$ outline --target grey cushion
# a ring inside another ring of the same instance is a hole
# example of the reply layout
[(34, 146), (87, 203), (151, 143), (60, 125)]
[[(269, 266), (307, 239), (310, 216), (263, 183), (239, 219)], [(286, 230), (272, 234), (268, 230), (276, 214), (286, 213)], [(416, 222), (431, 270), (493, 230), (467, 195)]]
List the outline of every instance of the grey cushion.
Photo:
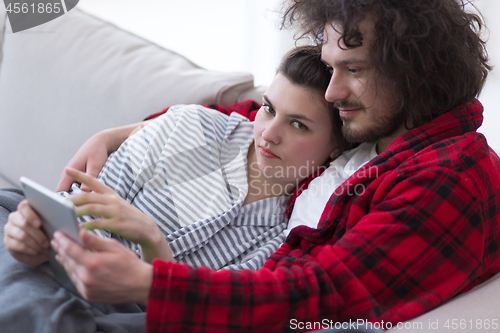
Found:
[[(56, 186), (62, 169), (84, 141), (99, 130), (140, 121), (146, 116), (178, 103), (229, 104), (236, 102), (239, 96), (245, 97), (253, 95), (253, 76), (247, 73), (228, 73), (205, 70), (194, 64), (184, 57), (122, 30), (117, 27), (78, 10), (74, 9), (61, 17), (40, 26), (18, 33), (9, 32), (11, 26), (0, 34), (3, 39), (0, 75), (0, 176), (17, 185), (19, 176), (26, 175), (52, 188)], [(5, 19), (5, 7), (0, 5), (0, 21)]]

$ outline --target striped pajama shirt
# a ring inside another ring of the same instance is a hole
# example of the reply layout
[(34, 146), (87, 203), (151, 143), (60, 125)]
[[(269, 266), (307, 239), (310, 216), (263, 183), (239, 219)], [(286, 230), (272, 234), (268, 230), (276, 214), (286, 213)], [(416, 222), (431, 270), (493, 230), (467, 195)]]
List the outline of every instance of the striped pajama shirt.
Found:
[[(237, 113), (228, 116), (214, 110), (197, 105), (180, 105), (174, 107), (125, 141), (116, 152), (109, 157), (98, 178), (131, 204), (153, 219), (159, 226), (170, 246), (176, 260), (196, 267), (207, 266), (216, 269), (224, 268), (239, 269), (259, 269), (265, 261), (284, 241), (283, 231), (286, 227), (285, 213), (288, 196), (271, 197), (242, 206), (249, 189), (247, 178), (247, 154), (249, 146), (253, 143), (253, 123)], [(119, 239), (131, 249), (139, 253), (139, 246), (106, 231), (97, 231), (102, 235)], [(82, 193), (77, 186), (73, 185), (71, 194)], [(91, 217), (83, 217), (83, 222)]]

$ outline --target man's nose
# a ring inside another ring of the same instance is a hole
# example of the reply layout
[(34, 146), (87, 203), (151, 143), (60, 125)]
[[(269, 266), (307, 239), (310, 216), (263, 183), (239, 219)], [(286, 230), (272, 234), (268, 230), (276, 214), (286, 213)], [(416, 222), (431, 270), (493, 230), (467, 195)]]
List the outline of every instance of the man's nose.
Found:
[(325, 93), (325, 99), (330, 102), (336, 102), (344, 100), (348, 98), (350, 93), (349, 89), (345, 82), (345, 80), (342, 75), (343, 74), (337, 73), (333, 73), (328, 86)]

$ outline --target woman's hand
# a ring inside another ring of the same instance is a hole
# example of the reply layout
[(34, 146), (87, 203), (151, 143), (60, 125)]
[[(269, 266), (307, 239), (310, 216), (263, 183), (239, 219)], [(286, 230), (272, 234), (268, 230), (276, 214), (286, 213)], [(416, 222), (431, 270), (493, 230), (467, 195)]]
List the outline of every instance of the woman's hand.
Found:
[[(79, 170), (88, 174), (93, 177), (97, 177), (108, 157), (112, 152), (116, 151), (121, 144), (133, 133), (147, 124), (149, 121), (105, 130), (98, 133), (89, 138), (80, 148), (66, 166)], [(68, 191), (74, 180), (64, 172), (61, 175), (59, 183), (55, 191)], [(84, 191), (91, 191), (84, 185), (80, 188)]]
[(56, 258), (63, 267), (81, 295), (90, 302), (109, 303), (126, 303), (131, 302), (147, 304), (153, 276), (153, 269), (151, 265), (142, 261), (131, 251), (114, 239), (106, 239), (100, 238), (81, 228), (79, 236), (85, 249), (60, 232), (56, 232), (51, 243), (57, 254)]
[(4, 245), (9, 252), (15, 259), (32, 267), (36, 267), (48, 260), (47, 254), (49, 250), (50, 245), (47, 237), (41, 229), (41, 221), (39, 217), (26, 200), (18, 204), (18, 210), (9, 215), (8, 220), (4, 227)]
[(117, 234), (141, 246), (142, 256), (145, 261), (150, 262), (155, 258), (161, 258), (167, 261), (174, 261), (169, 247), (161, 231), (155, 222), (139, 210), (131, 205), (114, 192), (112, 189), (99, 182), (97, 179), (75, 169), (67, 168), (66, 172), (69, 177), (85, 185), (94, 192), (75, 195), (68, 198), (75, 204), (77, 216), (90, 215), (99, 217), (101, 218), (79, 225), (87, 229), (105, 229)]

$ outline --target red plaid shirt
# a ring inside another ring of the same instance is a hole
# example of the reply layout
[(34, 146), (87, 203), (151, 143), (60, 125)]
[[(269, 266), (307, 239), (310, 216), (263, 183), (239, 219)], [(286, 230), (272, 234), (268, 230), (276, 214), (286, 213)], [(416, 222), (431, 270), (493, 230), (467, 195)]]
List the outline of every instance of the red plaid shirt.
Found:
[(449, 111), (430, 123), (408, 132), (393, 142), (387, 150), (369, 162), (344, 183), (331, 198), (321, 218), (318, 230), (301, 225), (293, 230), (282, 247), (268, 259), (263, 269), (256, 271), (216, 271), (206, 268), (193, 268), (183, 264), (154, 261), (154, 275), (147, 312), (147, 332), (268, 332), (289, 331), (291, 318), (301, 322), (320, 321), (325, 318), (335, 321), (345, 321), (359, 319), (394, 323), (411, 319), (442, 304), (454, 296), (466, 291), (500, 271), (499, 249), (500, 243), (500, 160), (488, 146), (484, 136), (476, 132), (482, 121), (482, 107), (477, 100)]
[[(251, 121), (254, 121), (257, 112), (261, 105), (252, 100), (246, 100), (244, 101), (225, 106), (213, 104), (205, 107), (214, 109), (225, 114), (229, 115), (233, 112), (236, 112), (247, 118)], [(145, 120), (153, 119), (163, 114), (168, 111), (169, 107), (161, 111), (148, 116)]]

